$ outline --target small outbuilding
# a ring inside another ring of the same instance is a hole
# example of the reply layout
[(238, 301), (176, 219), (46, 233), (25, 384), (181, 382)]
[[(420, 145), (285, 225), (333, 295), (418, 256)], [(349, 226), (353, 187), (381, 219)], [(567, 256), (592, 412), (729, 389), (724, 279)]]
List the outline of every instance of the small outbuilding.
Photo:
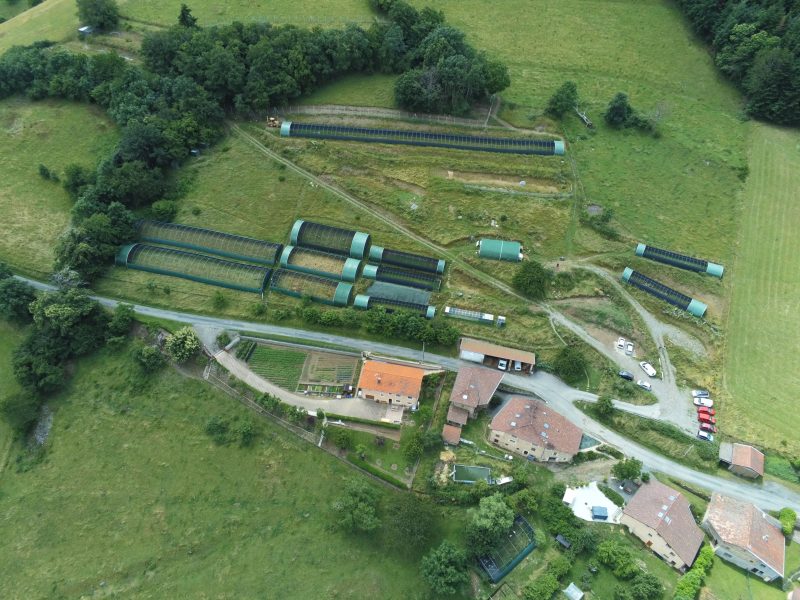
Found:
[(569, 586), (563, 591), (564, 595), (570, 600), (582, 600), (585, 595), (583, 591), (579, 589), (574, 582), (571, 582)]
[(521, 374), (529, 374), (533, 372), (536, 362), (535, 353), (501, 346), (480, 340), (463, 337), (459, 345), (459, 357), (464, 360), (496, 368), (500, 365), (501, 359), (507, 363), (504, 371), (515, 372)]
[(460, 442), (461, 431), (461, 427), (448, 424), (445, 424), (443, 428), (442, 434), (442, 438), (445, 444), (453, 446), (458, 446)]
[(754, 447), (749, 445), (736, 443), (723, 443), (720, 445), (719, 458), (720, 462), (727, 466), (729, 471), (741, 476), (755, 479), (764, 475), (765, 455)]
[(495, 239), (483, 239), (477, 242), (478, 254), (480, 258), (518, 262), (523, 259), (522, 246), (520, 242)]
[(565, 538), (562, 534), (558, 534), (555, 538), (556, 541), (564, 548), (568, 550), (571, 548), (571, 542)]

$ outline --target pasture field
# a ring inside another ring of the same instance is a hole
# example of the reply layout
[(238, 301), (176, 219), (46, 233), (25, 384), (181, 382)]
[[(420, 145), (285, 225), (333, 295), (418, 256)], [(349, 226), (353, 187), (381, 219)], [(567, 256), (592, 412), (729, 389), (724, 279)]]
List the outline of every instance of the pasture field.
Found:
[[(4, 320), (0, 320), (0, 358), (0, 398), (15, 393), (20, 389), (14, 377), (12, 369), (12, 353), (14, 349), (22, 340), (25, 330)], [(13, 438), (13, 432), (1, 418), (0, 421), (0, 477), (8, 459), (7, 453)]]
[(20, 0), (17, 0), (12, 2), (4, 2), (0, 3), (0, 19), (8, 20), (23, 12), (29, 8), (29, 4)]
[[(77, 27), (79, 26), (76, 7), (74, 0), (46, 0), (36, 6), (28, 9), (0, 25), (0, 53), (15, 45), (27, 45), (40, 40), (49, 40), (59, 42), (77, 38)], [(27, 2), (23, 0), (18, 0), (18, 4), (26, 6)]]
[(259, 344), (249, 358), (248, 363), (251, 370), (271, 382), (283, 388), (293, 392), (296, 390), (307, 357), (307, 353), (300, 351), (286, 349), (285, 347), (274, 347)]
[[(5, 472), (0, 501), (0, 536), (7, 541), (0, 567), (0, 596), (7, 598), (73, 597), (109, 594), (130, 597), (197, 597), (394, 598), (425, 597), (416, 552), (390, 553), (383, 548), (388, 541), (381, 530), (367, 538), (351, 537), (330, 529), (329, 507), (348, 478), (360, 476), (332, 457), (265, 421), (257, 420), (258, 437), (253, 447), (216, 446), (202, 430), (213, 415), (235, 422), (255, 417), (233, 400), (196, 380), (187, 380), (169, 367), (154, 377), (137, 373), (126, 349), (116, 354), (105, 350), (90, 358), (81, 360), (73, 380), (53, 403), (55, 418), (45, 458), (26, 473)], [(438, 509), (437, 534), (458, 537), (464, 521), (463, 511)], [(396, 492), (378, 487), (387, 510)]]
[(745, 191), (741, 234), (736, 248), (737, 254), (730, 277), (732, 290), (728, 336), (725, 351), (725, 385), (732, 397), (727, 407), (729, 418), (726, 426), (733, 436), (765, 444), (773, 448), (797, 454), (800, 449), (797, 433), (798, 423), (794, 406), (800, 390), (800, 356), (796, 350), (800, 332), (800, 280), (798, 276), (800, 241), (796, 229), (800, 219), (800, 206), (797, 201), (797, 192), (800, 187), (800, 133), (753, 122), (751, 126), (750, 174)]
[(21, 98), (0, 99), (0, 160), (3, 176), (0, 180), (0, 222), (3, 231), (0, 237), (0, 261), (6, 262), (16, 270), (42, 278), (51, 271), (56, 240), (69, 223), (70, 198), (60, 183), (45, 180), (38, 174), (39, 165), (43, 164), (61, 177), (66, 166), (71, 163), (94, 165), (99, 158), (107, 154), (116, 142), (118, 134), (114, 125), (101, 111), (92, 106), (53, 101), (31, 102)]

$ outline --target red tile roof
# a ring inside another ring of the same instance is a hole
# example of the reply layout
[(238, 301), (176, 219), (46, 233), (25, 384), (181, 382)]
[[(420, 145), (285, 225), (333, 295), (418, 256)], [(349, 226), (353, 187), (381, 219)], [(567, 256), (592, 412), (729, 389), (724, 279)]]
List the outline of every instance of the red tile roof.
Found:
[(371, 360), (366, 360), (362, 369), (357, 388), (411, 397), (418, 400), (420, 394), (425, 371), (418, 368)]
[(681, 493), (652, 478), (649, 483), (643, 485), (624, 508), (622, 513), (656, 531), (685, 564), (692, 565), (705, 536), (692, 517), (689, 503)]
[(466, 424), (469, 416), (469, 412), (464, 409), (451, 405), (450, 406), (447, 415), (446, 420), (451, 423), (456, 423), (462, 426)]
[(460, 441), (461, 428), (453, 425), (445, 424), (442, 433), (442, 437), (445, 442), (452, 445), (458, 445)]
[(512, 397), (500, 410), (493, 419), (490, 426), (491, 430), (512, 433), (521, 439), (529, 442), (534, 445), (568, 454), (575, 454), (579, 451), (582, 434), (582, 430), (544, 403), (535, 399), (523, 397)]
[(458, 372), (450, 397), (450, 402), (473, 408), (487, 405), (496, 391), (505, 374), (498, 370), (481, 367), (461, 367)]
[(731, 464), (737, 466), (751, 469), (761, 477), (764, 473), (764, 465), (765, 459), (764, 454), (754, 447), (744, 444), (734, 443), (732, 455)]
[(534, 365), (536, 360), (534, 353), (498, 345), (489, 342), (463, 337), (460, 343), (460, 350), (477, 353), (509, 360), (517, 360), (523, 363)]
[(709, 504), (704, 520), (713, 528), (723, 542), (745, 549), (755, 555), (758, 559), (783, 576), (785, 563), (785, 540), (779, 525), (776, 520), (752, 504), (714, 493)]

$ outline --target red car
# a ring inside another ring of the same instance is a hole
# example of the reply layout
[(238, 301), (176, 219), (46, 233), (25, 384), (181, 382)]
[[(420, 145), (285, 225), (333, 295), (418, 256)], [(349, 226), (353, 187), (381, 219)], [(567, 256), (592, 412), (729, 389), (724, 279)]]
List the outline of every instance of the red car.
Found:
[(707, 432), (714, 433), (718, 432), (716, 426), (708, 423), (700, 423), (699, 427), (701, 431), (705, 431)]
[(699, 415), (700, 414), (706, 414), (712, 416), (714, 416), (716, 412), (715, 409), (707, 407), (698, 407), (697, 411)]
[(698, 420), (702, 423), (713, 424), (717, 423), (715, 417), (707, 414), (701, 414), (698, 414)]

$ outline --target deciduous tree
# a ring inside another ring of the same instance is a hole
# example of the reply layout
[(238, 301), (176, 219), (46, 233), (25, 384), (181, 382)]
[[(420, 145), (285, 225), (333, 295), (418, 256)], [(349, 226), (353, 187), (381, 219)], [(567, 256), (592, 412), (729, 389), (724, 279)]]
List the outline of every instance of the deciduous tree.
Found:
[(465, 553), (447, 541), (443, 541), (441, 545), (433, 550), (423, 558), (421, 568), (423, 577), (434, 593), (440, 596), (447, 596), (455, 594), (458, 590), (468, 579)]

